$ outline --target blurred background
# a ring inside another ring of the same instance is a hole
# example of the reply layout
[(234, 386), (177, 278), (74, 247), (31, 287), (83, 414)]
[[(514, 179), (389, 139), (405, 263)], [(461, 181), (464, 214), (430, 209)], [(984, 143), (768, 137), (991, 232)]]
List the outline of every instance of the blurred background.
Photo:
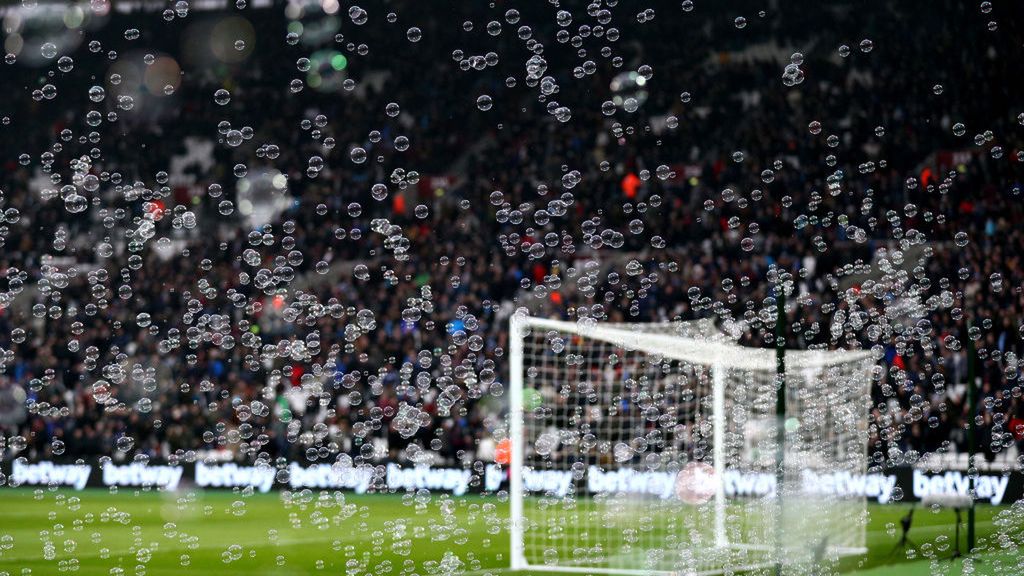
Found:
[[(0, 70), (0, 447), (4, 459), (65, 461), (102, 456), (120, 462), (333, 463), (427, 462), (462, 467), (494, 460), (496, 443), (506, 434), (507, 320), (515, 310), (569, 320), (660, 322), (708, 318), (746, 346), (773, 346), (775, 282), (793, 283), (785, 343), (793, 348), (874, 349), (880, 361), (873, 381), (869, 456), (875, 470), (916, 464), (966, 470), (966, 423), (978, 420), (984, 469), (1008, 471), (1024, 463), (1024, 411), (1019, 362), (1024, 334), (1022, 199), (1021, 13), (1018, 5), (952, 1), (650, 2), (374, 2), (248, 0), (23, 2), (0, 6), (4, 60)], [(973, 413), (965, 401), (967, 340), (977, 348), (981, 403)]]

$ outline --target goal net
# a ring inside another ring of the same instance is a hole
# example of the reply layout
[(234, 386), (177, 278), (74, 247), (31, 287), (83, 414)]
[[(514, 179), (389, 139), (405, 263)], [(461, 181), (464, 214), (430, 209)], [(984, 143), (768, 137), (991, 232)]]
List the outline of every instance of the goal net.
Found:
[(668, 325), (602, 324), (591, 321), (565, 322), (514, 315), (510, 325), (510, 391), (512, 568), (595, 573), (646, 574), (652, 573), (707, 574), (774, 566), (809, 567), (865, 551), (866, 501), (854, 488), (866, 473), (867, 423), (872, 358), (868, 352), (787, 351), (785, 358), (785, 421), (777, 417), (777, 351), (741, 347), (706, 321)]

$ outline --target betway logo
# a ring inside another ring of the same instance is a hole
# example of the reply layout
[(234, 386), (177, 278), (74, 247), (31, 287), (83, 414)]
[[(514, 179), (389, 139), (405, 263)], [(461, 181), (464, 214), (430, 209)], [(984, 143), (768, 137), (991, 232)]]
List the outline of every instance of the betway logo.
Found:
[(639, 472), (629, 469), (621, 469), (604, 473), (598, 466), (590, 466), (588, 470), (587, 485), (590, 492), (596, 494), (607, 493), (647, 494), (667, 499), (673, 496), (676, 477), (675, 473), (653, 472)]
[(102, 466), (102, 483), (107, 486), (151, 486), (166, 490), (176, 490), (183, 474), (183, 468), (179, 466), (151, 466), (140, 463), (134, 463), (126, 465), (116, 465), (108, 463)]
[(773, 474), (759, 473), (745, 473), (728, 469), (723, 476), (724, 489), (726, 496), (745, 497), (752, 497), (765, 496), (774, 493), (776, 485), (776, 478)]
[(522, 475), (524, 490), (531, 492), (542, 492), (546, 494), (552, 494), (558, 497), (563, 497), (568, 494), (572, 486), (573, 480), (571, 472), (566, 471), (544, 470), (534, 470), (529, 468), (525, 468)]
[(42, 485), (49, 485), (53, 484), (72, 487), (76, 490), (82, 490), (86, 485), (92, 470), (92, 466), (83, 464), (67, 465), (60, 465), (45, 461), (33, 464), (25, 463), (16, 459), (13, 463), (11, 478), (12, 484)]
[(274, 483), (275, 471), (272, 467), (241, 466), (231, 463), (220, 465), (207, 465), (202, 462), (197, 462), (195, 472), (195, 483), (201, 487), (211, 487), (242, 488), (250, 486), (262, 493), (269, 492)]
[(466, 494), (473, 473), (467, 469), (443, 468), (433, 468), (422, 466), (404, 469), (396, 464), (388, 464), (386, 481), (388, 488), (395, 490), (417, 490), (421, 489), (449, 491), (455, 496)]
[[(523, 487), (526, 492), (541, 493), (558, 497), (565, 497), (573, 487), (573, 478), (571, 472), (558, 470), (535, 470), (531, 468), (523, 468), (522, 473)], [(484, 490), (490, 492), (498, 492), (509, 475), (508, 468), (492, 464), (485, 467), (484, 482)]]
[(846, 472), (819, 474), (806, 470), (803, 474), (803, 493), (819, 494), (842, 497), (864, 497), (876, 499), (880, 503), (886, 503), (890, 500), (897, 481), (896, 475), (870, 474), (853, 474)]
[[(929, 495), (947, 494), (969, 495), (969, 476), (965, 475), (960, 472), (948, 472), (938, 475), (929, 475), (916, 470), (913, 474), (913, 485), (914, 495), (922, 499)], [(975, 491), (977, 499), (988, 499), (994, 506), (1002, 503), (1009, 480), (1009, 476), (995, 476), (979, 475), (976, 479)]]
[(364, 493), (369, 489), (373, 476), (373, 468), (369, 466), (335, 468), (327, 464), (318, 464), (304, 468), (294, 462), (289, 465), (289, 484), (291, 488), (318, 488), (351, 489), (360, 494)]

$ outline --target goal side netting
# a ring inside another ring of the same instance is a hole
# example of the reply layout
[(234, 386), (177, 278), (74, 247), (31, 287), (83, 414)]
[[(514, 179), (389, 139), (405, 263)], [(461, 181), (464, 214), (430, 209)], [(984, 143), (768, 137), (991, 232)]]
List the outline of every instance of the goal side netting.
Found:
[[(787, 351), (784, 435), (780, 438), (776, 403), (779, 378), (774, 350), (741, 347), (707, 321), (654, 325), (556, 321), (515, 315), (510, 322), (510, 391), (512, 568), (579, 572), (708, 574), (773, 566), (809, 566), (865, 551), (866, 501), (854, 488), (866, 473), (869, 390), (874, 359), (868, 352)], [(777, 473), (781, 453), (782, 475)]]

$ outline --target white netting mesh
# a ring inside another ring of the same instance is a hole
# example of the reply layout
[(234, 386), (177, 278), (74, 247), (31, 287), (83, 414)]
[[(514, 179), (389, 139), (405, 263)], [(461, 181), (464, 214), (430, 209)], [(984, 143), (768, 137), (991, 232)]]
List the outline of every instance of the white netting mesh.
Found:
[(776, 492), (776, 352), (739, 347), (707, 322), (656, 326), (571, 323), (528, 318), (513, 320), (512, 374), (514, 459), (513, 515), (521, 528), (514, 537), (514, 551), (527, 565), (614, 571), (712, 572), (732, 568), (763, 566), (773, 563), (779, 550), (792, 565), (806, 565), (815, 557), (832, 557), (864, 547), (864, 500), (823, 489), (823, 479), (839, 474), (862, 475), (865, 470), (867, 398), (872, 359), (864, 352), (791, 352), (787, 354), (787, 426), (782, 518)]

